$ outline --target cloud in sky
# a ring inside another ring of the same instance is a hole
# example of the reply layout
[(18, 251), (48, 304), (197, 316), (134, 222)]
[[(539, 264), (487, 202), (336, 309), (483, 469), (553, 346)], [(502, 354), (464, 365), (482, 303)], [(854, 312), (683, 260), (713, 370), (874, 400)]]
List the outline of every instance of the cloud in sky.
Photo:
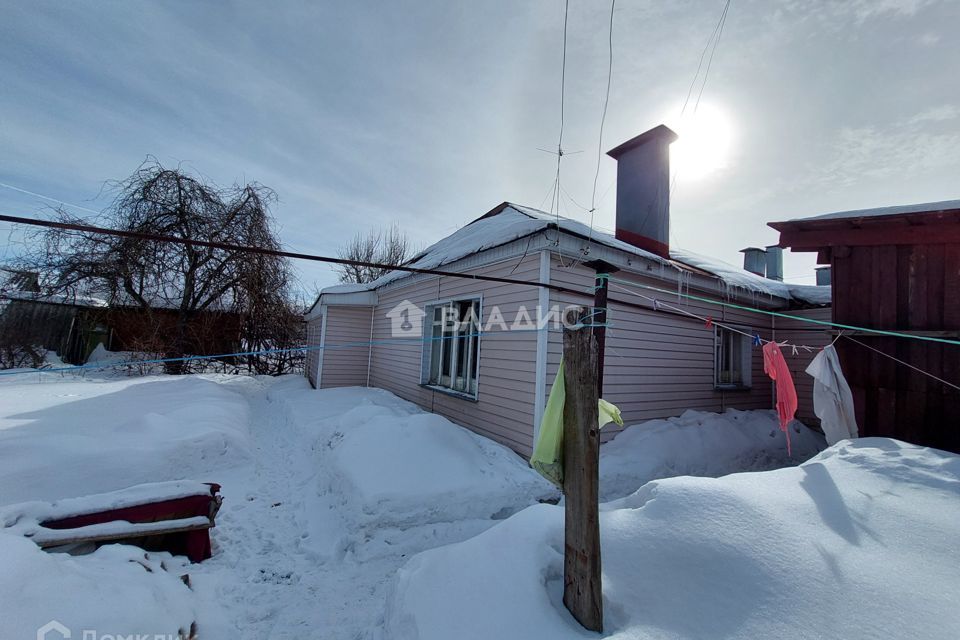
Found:
[[(219, 184), (254, 179), (278, 191), (276, 211), (284, 242), (294, 250), (330, 254), (357, 230), (398, 222), (421, 244), (431, 243), (506, 199), (538, 207), (547, 195), (555, 170), (554, 158), (536, 149), (555, 147), (559, 125), (560, 39), (564, 8), (561, 0), (500, 1), (480, 3), (260, 3), (4, 2), (0, 29), (0, 181), (97, 210), (109, 201), (102, 182), (128, 176), (148, 155), (196, 170)], [(775, 242), (767, 220), (850, 208), (958, 197), (954, 183), (960, 152), (955, 131), (960, 92), (955, 76), (960, 54), (947, 26), (960, 21), (958, 4), (932, 1), (734, 0), (702, 100), (731, 119), (732, 151), (722, 170), (696, 181), (679, 176), (673, 202), (675, 243), (734, 262), (742, 245)], [(661, 2), (619, 0), (615, 20), (613, 84), (603, 146), (605, 150), (679, 112), (702, 49), (722, 10), (723, 0)], [(583, 220), (590, 216), (576, 205), (590, 202), (606, 68), (607, 4), (571, 0), (564, 147), (579, 153), (564, 160), (562, 213)], [(614, 161), (602, 158), (596, 225), (612, 228)], [(33, 196), (0, 188), (0, 211), (34, 214), (46, 204)], [(333, 283), (333, 273), (321, 265), (299, 265), (306, 285)], [(812, 259), (788, 257), (787, 274), (812, 279)]]

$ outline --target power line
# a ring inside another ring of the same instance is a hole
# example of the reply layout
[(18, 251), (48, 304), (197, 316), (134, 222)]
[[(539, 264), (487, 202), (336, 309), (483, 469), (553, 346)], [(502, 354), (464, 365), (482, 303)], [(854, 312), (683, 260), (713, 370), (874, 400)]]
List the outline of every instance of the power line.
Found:
[(61, 200), (48, 196), (24, 189), (6, 183), (0, 182), (0, 186), (9, 189), (59, 204), (65, 206), (85, 211), (99, 215), (102, 212), (85, 207), (65, 202)]
[(704, 73), (704, 78), (694, 108), (694, 116), (695, 116), (712, 66), (712, 62), (722, 35), (731, 1), (727, 0), (718, 25), (716, 37), (714, 41), (714, 45), (709, 58), (706, 69)]
[(191, 246), (200, 246), (236, 252), (242, 252), (335, 264), (373, 268), (381, 268), (412, 273), (453, 277), (465, 279), (540, 287), (560, 292), (582, 295), (583, 291), (552, 284), (477, 274), (461, 273), (434, 269), (400, 266), (310, 254), (239, 245), (213, 241), (183, 238), (136, 231), (113, 229), (88, 225), (13, 216), (0, 214), (0, 221), (49, 228), (108, 235), (127, 238), (160, 242), (167, 242)]
[[(721, 29), (722, 25), (725, 21), (728, 9), (731, 1), (727, 0), (718, 22), (710, 36), (701, 54), (695, 74), (692, 80), (685, 100), (680, 115), (682, 119), (687, 107), (697, 80), (700, 74), (706, 54), (711, 44)], [(710, 55), (712, 60), (713, 54)], [(705, 84), (706, 78), (703, 79)], [(702, 87), (700, 92), (702, 95)], [(716, 47), (714, 45), (714, 52)]]
[[(568, 20), (569, 0), (565, 0), (562, 47), (561, 76), (560, 107), (560, 125), (557, 150), (557, 159), (556, 182), (559, 187), (560, 183), (561, 162), (563, 155), (562, 143), (564, 127), (565, 78), (566, 55), (567, 45), (567, 32)], [(559, 188), (556, 190), (556, 207), (557, 223), (559, 227), (560, 212), (559, 211), (560, 203)], [(553, 208), (553, 201), (551, 201), (551, 208)]]
[(608, 37), (608, 75), (605, 96), (603, 104), (598, 139), (597, 161), (595, 174), (592, 191), (590, 211), (590, 239), (592, 242), (592, 235), (595, 211), (596, 209), (596, 198), (597, 186), (601, 164), (603, 143), (603, 133), (609, 100), (612, 78), (613, 52), (613, 37), (614, 15), (616, 0), (611, 0), (611, 4)]
[[(730, 6), (731, 0), (726, 1), (720, 17), (713, 31), (707, 41), (699, 59), (698, 65), (682, 107), (679, 120), (682, 120), (699, 77), (708, 49), (710, 54), (700, 87), (693, 111), (692, 117), (694, 120), (705, 88), (716, 50), (720, 40)], [(680, 169), (675, 169), (673, 175), (670, 186), (671, 195), (675, 189)], [(709, 50), (712, 42), (713, 48)]]

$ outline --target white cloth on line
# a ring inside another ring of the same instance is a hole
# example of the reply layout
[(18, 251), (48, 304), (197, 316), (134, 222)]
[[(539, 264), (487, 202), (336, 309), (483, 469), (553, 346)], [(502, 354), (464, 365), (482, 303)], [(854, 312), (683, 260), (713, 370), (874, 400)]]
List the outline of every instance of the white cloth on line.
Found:
[(815, 379), (813, 394), (814, 411), (820, 420), (828, 444), (832, 445), (841, 440), (858, 437), (858, 433), (851, 390), (842, 372), (838, 354), (832, 345), (828, 345), (813, 359), (805, 371)]

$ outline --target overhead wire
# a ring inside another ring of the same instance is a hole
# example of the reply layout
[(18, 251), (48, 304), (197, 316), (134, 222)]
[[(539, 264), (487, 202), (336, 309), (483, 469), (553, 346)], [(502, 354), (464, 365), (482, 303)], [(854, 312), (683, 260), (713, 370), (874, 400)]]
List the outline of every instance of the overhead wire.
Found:
[(856, 339), (848, 335), (842, 334), (836, 338), (842, 337), (861, 346), (879, 354), (913, 370), (940, 382), (941, 383), (954, 389), (960, 390), (960, 385), (955, 384), (943, 379), (912, 364), (902, 360), (883, 351)]
[(596, 197), (598, 180), (601, 166), (603, 143), (603, 132), (608, 108), (612, 79), (613, 53), (613, 38), (614, 16), (616, 0), (611, 0), (608, 37), (608, 63), (606, 88), (601, 115), (598, 138), (597, 155), (597, 160), (591, 198), (591, 203), (589, 211), (590, 215), (590, 232), (588, 240), (592, 242), (592, 237), (596, 207)]
[[(680, 113), (680, 120), (682, 121), (698, 79), (708, 50), (710, 50), (710, 54), (706, 68), (704, 72), (691, 118), (695, 119), (696, 115), (709, 75), (712, 64), (726, 21), (731, 0), (726, 1), (720, 17), (714, 29), (706, 43), (699, 59), (697, 68), (689, 88)], [(675, 189), (679, 172), (678, 168), (673, 171), (670, 187), (671, 196)]]
[(59, 199), (15, 186), (0, 181), (0, 187), (6, 188), (12, 190), (28, 195), (69, 207), (89, 212), (98, 215), (103, 212), (86, 207), (66, 202)]
[(237, 252), (243, 252), (335, 264), (364, 267), (379, 268), (420, 274), (446, 276), (472, 280), (486, 281), (540, 287), (567, 293), (581, 294), (581, 291), (559, 285), (477, 274), (454, 272), (438, 269), (412, 267), (407, 265), (394, 265), (311, 254), (292, 252), (213, 241), (175, 237), (137, 231), (114, 229), (83, 224), (44, 220), (0, 214), (0, 221), (65, 230), (108, 235), (127, 238), (205, 247)]
[[(672, 296), (677, 296), (697, 301), (739, 310), (823, 326), (827, 328), (832, 328), (863, 332), (883, 336), (956, 345), (960, 346), (960, 340), (913, 334), (846, 324), (793, 315), (786, 313), (756, 308), (729, 302), (726, 302), (692, 294), (668, 290), (627, 280), (609, 277), (609, 274), (598, 274), (598, 277), (607, 277), (611, 283), (623, 284)], [(623, 286), (617, 287), (624, 292), (643, 298), (648, 297)]]

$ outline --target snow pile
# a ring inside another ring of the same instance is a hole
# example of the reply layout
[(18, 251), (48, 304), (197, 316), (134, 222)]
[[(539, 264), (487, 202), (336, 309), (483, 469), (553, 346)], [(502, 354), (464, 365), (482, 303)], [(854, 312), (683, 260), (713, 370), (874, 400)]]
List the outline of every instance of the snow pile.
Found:
[[(768, 472), (736, 474), (717, 479), (683, 477), (649, 483), (632, 496), (606, 505), (601, 515), (604, 573), (605, 636), (615, 638), (878, 638), (960, 638), (960, 577), (955, 570), (960, 560), (960, 456), (880, 438), (841, 442), (800, 466)], [(471, 540), (419, 554), (400, 571), (388, 604), (385, 637), (397, 640), (459, 637), (485, 639), (582, 638), (586, 635), (561, 605), (563, 558), (563, 508), (537, 504)]]
[(822, 435), (795, 421), (790, 426), (793, 457), (787, 455), (784, 435), (779, 429), (775, 411), (742, 411), (731, 409), (722, 414), (690, 410), (677, 417), (650, 421), (630, 426), (601, 448), (600, 469), (600, 492), (603, 500), (626, 496), (652, 480), (681, 475), (715, 477), (740, 471), (762, 471), (798, 464), (827, 447)]
[(116, 490), (142, 483), (182, 479), (217, 480), (206, 476), (213, 469), (231, 466), (247, 459), (249, 409), (245, 398), (225, 385), (199, 377), (160, 377), (102, 381), (38, 382), (31, 374), (15, 383), (4, 383), (0, 416), (0, 505), (31, 500), (53, 500)]
[(87, 637), (86, 631), (95, 631), (97, 637), (144, 634), (145, 638), (186, 636), (196, 618), (193, 594), (180, 578), (190, 570), (181, 559), (162, 553), (147, 553), (135, 547), (111, 545), (103, 547), (90, 555), (77, 557), (47, 553), (25, 538), (0, 531), (0, 601), (3, 613), (0, 617), (0, 638), (13, 640), (35, 638), (41, 627), (54, 620), (71, 632), (67, 637), (59, 627), (47, 634), (48, 638)]
[[(307, 390), (299, 394), (288, 388), (282, 394), (292, 421), (311, 433), (317, 458), (319, 504), (327, 508), (316, 516), (315, 541), (322, 545), (316, 550), (330, 554), (352, 549), (358, 543), (368, 542), (385, 529), (394, 533), (413, 527), (464, 522), (472, 534), (491, 525), (491, 519), (505, 517), (541, 499), (555, 495), (556, 491), (513, 452), (438, 415), (424, 412), (420, 408), (385, 391), (361, 388)], [(284, 387), (270, 390), (278, 398)]]
[[(0, 507), (0, 528), (4, 528), (6, 533), (28, 536), (38, 543), (52, 541), (59, 536), (72, 537), (82, 528), (84, 534), (109, 533), (109, 526), (93, 525), (62, 530), (54, 530), (43, 527), (41, 523), (110, 510), (123, 509), (151, 503), (178, 499), (191, 496), (210, 496), (211, 486), (198, 482), (181, 480), (138, 485), (112, 492), (64, 499), (51, 502), (33, 501)], [(122, 523), (119, 528), (125, 531), (132, 530), (130, 523)], [(156, 526), (169, 527), (169, 521), (161, 521)], [(208, 522), (209, 518), (201, 517), (202, 524)], [(138, 527), (142, 530), (150, 527)]]

